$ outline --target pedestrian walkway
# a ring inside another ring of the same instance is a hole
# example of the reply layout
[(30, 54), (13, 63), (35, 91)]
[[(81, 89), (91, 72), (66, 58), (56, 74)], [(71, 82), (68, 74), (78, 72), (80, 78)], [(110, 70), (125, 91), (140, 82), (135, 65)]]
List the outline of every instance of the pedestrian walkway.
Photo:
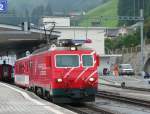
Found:
[(31, 93), (30, 94), (23, 90), (14, 86), (11, 86), (7, 84), (1, 83), (0, 84), (0, 114), (76, 114), (73, 112), (68, 110), (51, 103), (43, 100)]
[(120, 85), (124, 82), (126, 87), (132, 87), (143, 88), (150, 89), (150, 84), (149, 83), (150, 79), (144, 79), (143, 77), (139, 76), (117, 76), (119, 77), (111, 76), (100, 76), (100, 82), (99, 80), (100, 84), (104, 84), (111, 85), (122, 86)]

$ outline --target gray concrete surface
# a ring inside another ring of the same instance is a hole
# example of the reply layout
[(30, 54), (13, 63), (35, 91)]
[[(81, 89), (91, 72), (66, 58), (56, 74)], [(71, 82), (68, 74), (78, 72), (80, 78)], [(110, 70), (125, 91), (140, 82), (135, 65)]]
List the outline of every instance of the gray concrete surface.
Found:
[(0, 83), (0, 114), (76, 114), (73, 112), (68, 110), (51, 103), (43, 100), (35, 96), (30, 94), (30, 95), (25, 91), (21, 89), (17, 88), (13, 86), (7, 85), (9, 84)]
[[(95, 103), (92, 104), (96, 104), (96, 106), (107, 109), (112, 110), (118, 112), (118, 114), (150, 114), (150, 108), (142, 107), (134, 104), (130, 104), (117, 101), (110, 100), (102, 98), (97, 98)], [(135, 98), (143, 100), (150, 101), (150, 92), (142, 91), (131, 90), (127, 89), (119, 88), (114, 87), (101, 84), (100, 83), (98, 89), (102, 91), (106, 91), (114, 93), (117, 93), (121, 95), (122, 96), (128, 97)], [(139, 78), (127, 77), (117, 77), (119, 78), (111, 77), (105, 77), (106, 80), (102, 80), (102, 78), (101, 76), (99, 82), (109, 84), (107, 85), (111, 84), (116, 85), (123, 81), (129, 82), (132, 83), (132, 86), (136, 84), (138, 85), (135, 85), (141, 87), (142, 84), (144, 84), (139, 82), (143, 80)], [(145, 85), (147, 85), (146, 83)], [(109, 81), (106, 81), (107, 80)]]
[(106, 109), (111, 110), (114, 112), (116, 112), (116, 114), (150, 114), (150, 109), (148, 108), (138, 106), (130, 104), (128, 104), (120, 102), (110, 100), (101, 98), (98, 98), (98, 100), (97, 98), (95, 103), (92, 103), (98, 107)]
[(126, 89), (119, 88), (103, 85), (99, 85), (99, 90), (104, 91), (106, 91), (119, 94), (119, 95), (127, 97), (135, 98), (147, 101), (150, 101), (150, 92), (143, 91), (139, 91)]
[(150, 84), (149, 83), (150, 79), (144, 79), (143, 77), (139, 76), (116, 76), (118, 77), (112, 76), (101, 76), (100, 75), (99, 80), (100, 78), (99, 83), (103, 84), (116, 85), (121, 86), (119, 85), (123, 82), (125, 82), (126, 87), (130, 87), (143, 88), (150, 89)]

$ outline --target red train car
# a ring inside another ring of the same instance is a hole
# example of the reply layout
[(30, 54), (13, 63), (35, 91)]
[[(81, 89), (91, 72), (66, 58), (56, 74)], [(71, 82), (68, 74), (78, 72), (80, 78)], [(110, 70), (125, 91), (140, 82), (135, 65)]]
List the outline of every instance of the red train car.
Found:
[(6, 82), (11, 82), (12, 80), (12, 69), (13, 69), (12, 65), (6, 64), (0, 64), (0, 80)]
[(29, 71), (29, 67), (30, 69), (29, 65), (29, 63), (30, 65), (29, 60), (30, 62), (29, 57), (25, 57), (27, 58), (18, 59), (20, 60), (16, 61), (15, 65), (14, 80), (15, 84), (19, 86), (24, 88), (28, 88), (29, 86), (29, 74), (30, 76)]
[(98, 86), (98, 75), (97, 68), (99, 64), (99, 58), (94, 51), (90, 49), (82, 48), (81, 46), (75, 47), (69, 46), (71, 47), (55, 47), (51, 46), (51, 48), (47, 50), (40, 52), (34, 53), (31, 55), (27, 57), (17, 60), (15, 64), (15, 83), (20, 86), (28, 88), (35, 92), (37, 94), (48, 98), (52, 100), (53, 102), (58, 103), (64, 103), (81, 102), (85, 102), (94, 101)]

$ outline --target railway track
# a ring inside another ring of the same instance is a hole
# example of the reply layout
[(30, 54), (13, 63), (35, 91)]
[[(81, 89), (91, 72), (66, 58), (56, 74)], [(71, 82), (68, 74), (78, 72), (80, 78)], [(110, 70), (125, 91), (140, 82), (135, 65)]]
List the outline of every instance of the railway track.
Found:
[(150, 92), (150, 89), (146, 88), (142, 88), (134, 87), (124, 86), (123, 88), (120, 84), (120, 86), (116, 85), (102, 84), (100, 85), (104, 85), (112, 87), (120, 88), (132, 90), (143, 91)]
[(98, 97), (104, 98), (112, 100), (119, 101), (127, 103), (128, 103), (132, 104), (130, 103), (137, 105), (145, 107), (150, 107), (150, 101), (148, 101), (141, 99), (134, 98), (123, 96), (122, 96), (118, 93), (109, 92), (105, 91), (98, 91), (97, 96)]
[[(93, 105), (85, 104), (79, 104), (75, 105), (67, 105), (63, 107), (78, 113), (79, 114), (116, 114), (116, 112), (106, 109), (97, 107)], [(118, 112), (117, 114), (119, 114)]]

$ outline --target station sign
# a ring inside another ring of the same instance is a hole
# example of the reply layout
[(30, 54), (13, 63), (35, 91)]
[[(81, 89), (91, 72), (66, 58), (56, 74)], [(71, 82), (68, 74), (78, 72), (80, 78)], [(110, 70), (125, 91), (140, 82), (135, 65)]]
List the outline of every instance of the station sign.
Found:
[(7, 11), (8, 1), (6, 0), (0, 0), (0, 13), (2, 13)]

